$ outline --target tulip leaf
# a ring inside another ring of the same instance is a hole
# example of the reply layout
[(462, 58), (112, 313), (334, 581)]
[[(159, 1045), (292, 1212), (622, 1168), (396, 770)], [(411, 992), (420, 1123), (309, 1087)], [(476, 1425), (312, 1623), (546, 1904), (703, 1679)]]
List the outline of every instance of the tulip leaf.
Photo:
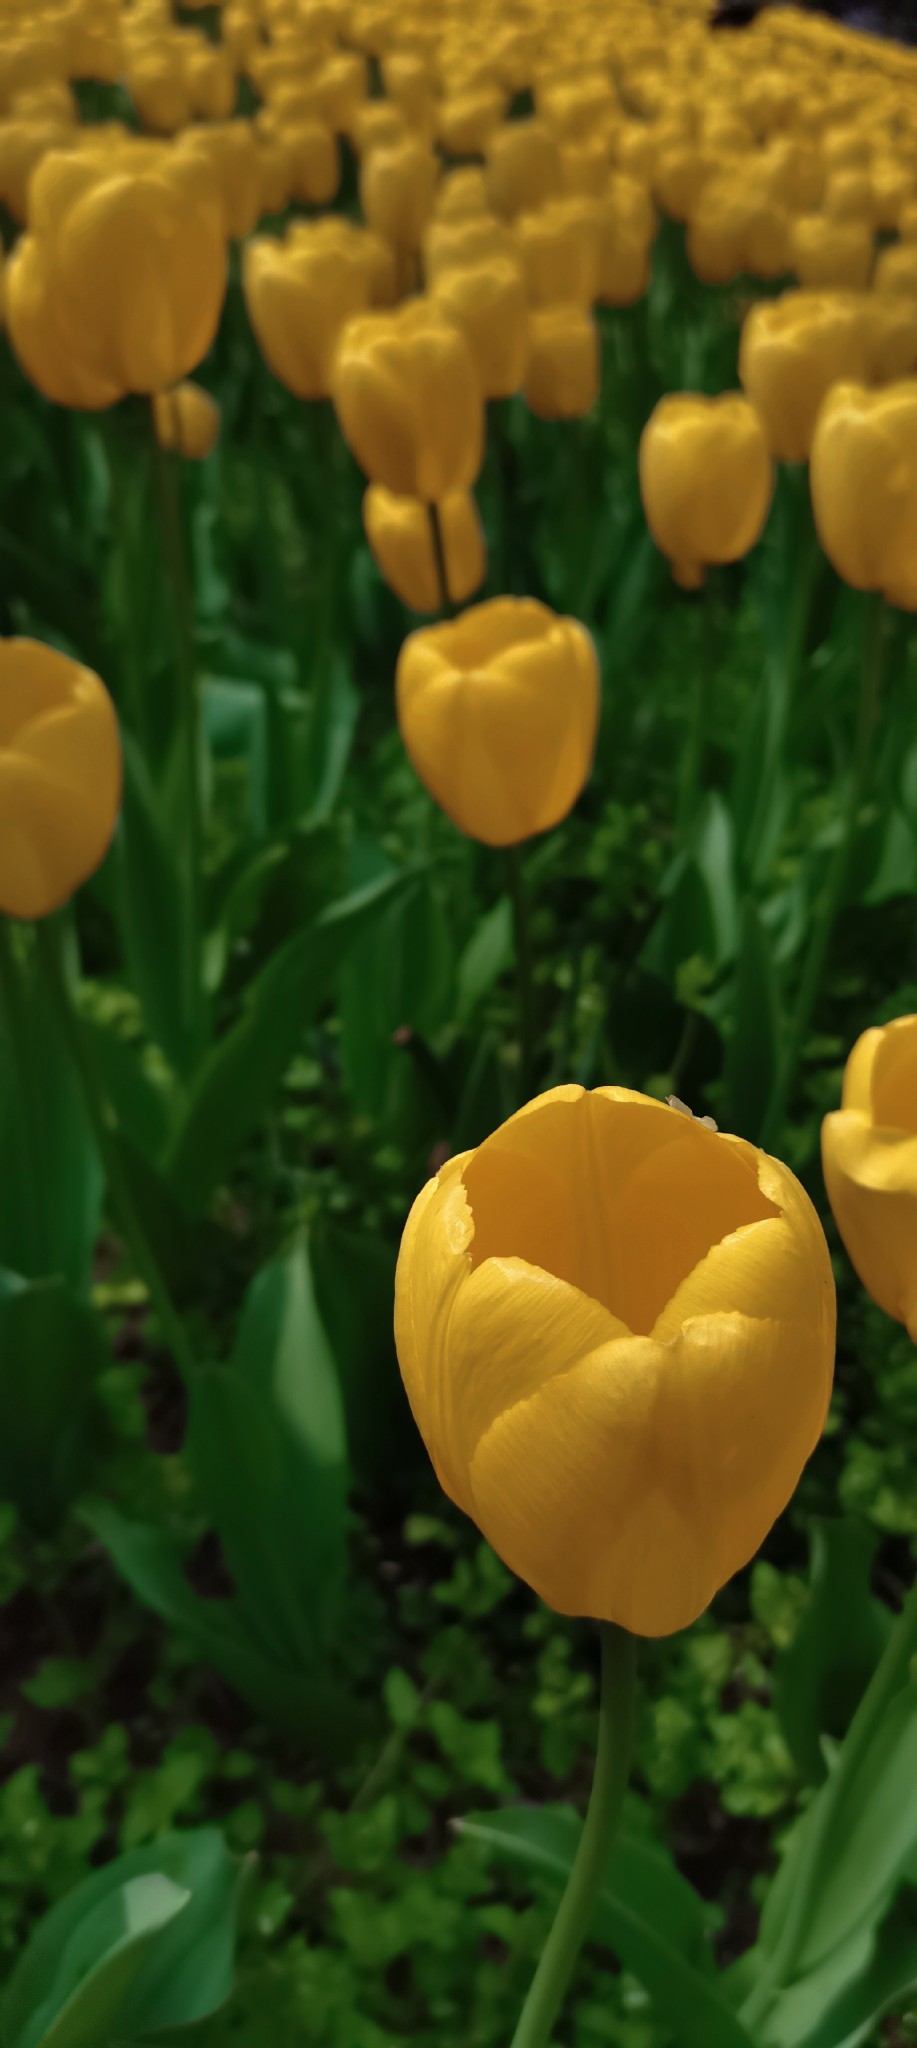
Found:
[(300, 1740), (313, 1743), (328, 1757), (344, 1754), (352, 1738), (356, 1719), (351, 1704), (332, 1681), (273, 1658), (253, 1635), (247, 1614), (236, 1599), (205, 1599), (195, 1592), (185, 1574), (180, 1546), (170, 1532), (157, 1526), (129, 1520), (107, 1503), (93, 1500), (83, 1511), (84, 1518), (107, 1550), (115, 1566), (140, 1601), (152, 1609), (168, 1625), (190, 1639), (202, 1661), (213, 1666), (270, 1724)]
[(42, 1533), (55, 1525), (89, 1475), (103, 1427), (94, 1386), (111, 1359), (104, 1325), (92, 1307), (76, 1299), (59, 1279), (28, 1282), (8, 1274), (0, 1277), (0, 1496), (14, 1503), (29, 1526)]
[(458, 963), (455, 1022), (462, 1029), (468, 1024), (480, 1004), (512, 962), (514, 944), (511, 906), (509, 897), (504, 895), (484, 914), (466, 945)]
[[(426, 874), (410, 892), (396, 896), (352, 946), (341, 975), (341, 1016), (342, 1050), (350, 1089), (360, 1111), (378, 1118), (391, 1108), (394, 1088), (406, 1072), (405, 1052), (392, 1042), (395, 1031), (411, 1032), (425, 1041), (440, 1032), (450, 1017), (454, 980), (453, 949), (439, 891)], [(411, 1091), (417, 1096), (417, 1073), (407, 1069)]]
[[(8, 956), (15, 985), (11, 991), (0, 985), (0, 1155), (7, 1164), (0, 1180), (0, 1265), (32, 1279), (60, 1275), (76, 1293), (88, 1293), (93, 1249), (98, 1228), (103, 1179), (79, 1083), (54, 1005), (49, 1005), (43, 982), (26, 950), (11, 947)], [(6, 1003), (10, 996), (17, 1005), (20, 1019), (16, 1045), (10, 1034)], [(28, 1072), (21, 1071), (19, 1060), (27, 1053)]]
[(205, 1210), (218, 1183), (230, 1168), (236, 1148), (263, 1117), (300, 1042), (304, 1028), (331, 994), (337, 973), (349, 948), (414, 878), (397, 872), (358, 890), (325, 908), (304, 930), (296, 931), (275, 951), (248, 988), (241, 1017), (207, 1054), (196, 1076), (167, 1160), (167, 1169), (181, 1201), (191, 1215)]
[(345, 1409), (347, 1441), (355, 1474), (365, 1487), (407, 1498), (422, 1452), (422, 1443), (412, 1419), (396, 1359), (392, 1321), (396, 1248), (382, 1236), (321, 1219), (310, 1232), (310, 1257), (317, 1307), (333, 1353)]
[(153, 1845), (123, 1855), (94, 1872), (51, 1909), (38, 1924), (0, 1998), (0, 2031), (7, 2048), (106, 2048), (110, 2043), (133, 2042), (165, 2028), (190, 2025), (213, 2014), (228, 1998), (232, 1984), (236, 1920), (244, 1867), (231, 1857), (218, 1830), (207, 1828), (166, 1835)]
[(875, 2039), (877, 2025), (890, 2009), (903, 2007), (917, 1988), (917, 1891), (909, 1889), (902, 1894), (878, 1930), (867, 1928), (839, 1948), (819, 1967), (781, 1995), (760, 2030), (763, 2048), (859, 2048), (859, 2044)]
[(124, 798), (117, 844), (121, 866), (121, 935), (131, 985), (139, 997), (147, 1029), (177, 1073), (188, 1075), (196, 1054), (182, 974), (176, 965), (184, 959), (187, 902), (173, 835), (143, 756), (129, 732), (124, 731)]
[[(608, 1944), (622, 1963), (641, 1981), (656, 2006), (660, 2018), (682, 2048), (750, 2048), (751, 2038), (725, 1999), (714, 1972), (712, 1954), (706, 1942), (707, 1914), (703, 1902), (677, 1871), (666, 1850), (636, 1821), (640, 1805), (631, 1799), (610, 1859), (609, 1869), (592, 1924), (592, 1937)], [(541, 1872), (563, 1884), (572, 1866), (581, 1833), (581, 1821), (569, 1807), (513, 1808), (493, 1814), (472, 1815), (458, 1823), (460, 1832), (472, 1836), (493, 1854)]]
[(817, 1783), (827, 1775), (822, 1738), (841, 1739), (882, 1654), (891, 1628), (891, 1614), (870, 1592), (870, 1571), (879, 1537), (865, 1526), (854, 1522), (819, 1519), (813, 1525), (811, 1543), (810, 1596), (799, 1629), (790, 1647), (777, 1656), (774, 1673), (774, 1702), (789, 1749), (803, 1777)]
[(726, 1129), (754, 1141), (760, 1131), (773, 1085), (778, 1053), (778, 997), (769, 936), (753, 902), (748, 898), (743, 907), (732, 1019), (725, 1060), (723, 1122)]

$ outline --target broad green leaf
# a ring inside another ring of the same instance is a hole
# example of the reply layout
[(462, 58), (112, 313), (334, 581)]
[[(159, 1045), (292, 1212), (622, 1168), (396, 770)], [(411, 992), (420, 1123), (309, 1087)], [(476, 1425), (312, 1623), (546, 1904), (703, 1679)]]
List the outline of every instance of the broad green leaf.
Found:
[(741, 933), (733, 1000), (732, 1026), (727, 1040), (723, 1118), (725, 1128), (754, 1141), (758, 1135), (771, 1093), (778, 1055), (778, 997), (769, 937), (753, 902), (747, 898), (742, 911)]
[(84, 1518), (107, 1549), (118, 1571), (139, 1598), (165, 1621), (192, 1641), (203, 1663), (212, 1665), (271, 1724), (302, 1741), (311, 1742), (330, 1758), (345, 1753), (354, 1735), (355, 1717), (351, 1704), (317, 1663), (316, 1674), (270, 1658), (253, 1634), (247, 1616), (235, 1600), (204, 1599), (195, 1593), (184, 1573), (180, 1548), (167, 1530), (127, 1519), (106, 1503), (94, 1501), (84, 1509)]
[[(713, 1972), (712, 1956), (705, 1942), (706, 1912), (702, 1901), (675, 1868), (665, 1849), (628, 1818), (640, 1811), (634, 1801), (616, 1842), (592, 1925), (592, 1936), (608, 1944), (625, 1966), (645, 1985), (662, 2021), (682, 2048), (750, 2048), (750, 2037), (727, 2004)], [(497, 1856), (539, 1870), (562, 1884), (570, 1873), (581, 1831), (581, 1822), (570, 1808), (514, 1809), (487, 1815), (473, 1815), (459, 1823), (460, 1832), (469, 1834)]]
[(264, 833), (267, 823), (268, 762), (268, 715), (264, 689), (258, 684), (206, 674), (201, 681), (202, 712), (209, 750), (214, 759), (243, 759), (248, 777), (249, 826), (255, 836)]
[(89, 1475), (102, 1432), (101, 1413), (96, 1404), (95, 1382), (111, 1360), (104, 1324), (94, 1310), (74, 1297), (59, 1280), (24, 1282), (9, 1276), (10, 1285), (0, 1290), (0, 1498), (14, 1502), (26, 1523), (41, 1533), (53, 1527)]
[(841, 1739), (881, 1656), (891, 1629), (891, 1615), (870, 1593), (870, 1571), (879, 1537), (863, 1524), (818, 1519), (811, 1530), (810, 1599), (792, 1645), (777, 1656), (774, 1674), (774, 1702), (788, 1746), (801, 1773), (812, 1783), (825, 1778), (826, 1769), (822, 1737)]
[(126, 1916), (135, 1928), (146, 1911), (151, 1939), (140, 1947), (131, 1942), (129, 1967), (122, 1962), (120, 1983), (109, 1977), (108, 1988), (118, 1993), (115, 2023), (108, 2031), (101, 2025), (99, 2005), (94, 1991), (88, 2007), (92, 2028), (86, 2038), (86, 2048), (106, 2048), (109, 2041), (133, 2040), (167, 2027), (186, 2026), (205, 2018), (225, 2002), (231, 1991), (237, 1910), (244, 1869), (229, 1853), (217, 1828), (168, 1834), (155, 1844), (123, 1855), (89, 1875), (39, 1921), (0, 1999), (0, 2028), (5, 2048), (35, 2048), (50, 2037), (35, 2028), (48, 2024), (48, 2016), (79, 1999), (87, 1971), (110, 1956), (112, 1942), (122, 1941)]
[[(451, 1019), (454, 967), (449, 931), (439, 892), (428, 876), (421, 877), (416, 887), (390, 904), (352, 947), (341, 974), (340, 993), (342, 1046), (349, 1088), (360, 1111), (380, 1119), (391, 1113), (394, 1078), (406, 1079), (405, 1053), (392, 1043), (394, 1032), (408, 1030), (426, 1040), (436, 1036)], [(416, 1093), (418, 1080), (416, 1068), (409, 1078)]]
[(59, 1274), (76, 1293), (88, 1293), (93, 1249), (98, 1229), (103, 1180), (78, 1078), (33, 956), (16, 946), (15, 975), (22, 1034), (28, 1050), (28, 1072), (21, 1073), (0, 999), (0, 1155), (7, 1164), (0, 1180), (0, 1264), (35, 1280)]
[(168, 1171), (182, 1202), (192, 1214), (205, 1210), (220, 1179), (229, 1171), (237, 1147), (263, 1117), (300, 1042), (305, 1027), (327, 999), (339, 967), (351, 944), (387, 903), (408, 886), (409, 878), (399, 874), (382, 880), (333, 904), (303, 931), (294, 933), (272, 956), (247, 992), (242, 1016), (208, 1054), (196, 1078), (168, 1160)]
[(56, 1957), (49, 1987), (14, 2042), (14, 2048), (102, 2048), (122, 2035), (122, 2012), (135, 1980), (156, 1938), (175, 1921), (189, 1903), (190, 1893), (157, 1871), (131, 1878), (96, 1901), (74, 1927)]
[(124, 792), (121, 825), (116, 843), (121, 863), (121, 936), (131, 984), (140, 999), (147, 1030), (179, 1075), (188, 1074), (196, 1052), (189, 1007), (181, 970), (187, 914), (186, 887), (164, 805), (160, 802), (142, 755), (129, 733), (124, 734)]
[(760, 2029), (764, 2048), (855, 2048), (876, 2038), (876, 2029), (886, 2012), (903, 2009), (917, 1991), (917, 1893), (910, 1889), (903, 1894), (877, 1932), (869, 1929), (835, 1951), (820, 1968), (783, 1993)]
[(473, 1016), (479, 1005), (512, 962), (514, 947), (511, 905), (508, 896), (501, 896), (481, 919), (461, 955), (458, 963), (455, 1020), (457, 1026), (462, 1029)]
[(392, 1312), (397, 1248), (380, 1235), (352, 1229), (323, 1218), (310, 1232), (310, 1257), (317, 1307), (333, 1353), (345, 1410), (347, 1440), (353, 1467), (363, 1485), (395, 1495), (405, 1494), (412, 1484), (421, 1448), (419, 1436), (410, 1413), (395, 1355)]

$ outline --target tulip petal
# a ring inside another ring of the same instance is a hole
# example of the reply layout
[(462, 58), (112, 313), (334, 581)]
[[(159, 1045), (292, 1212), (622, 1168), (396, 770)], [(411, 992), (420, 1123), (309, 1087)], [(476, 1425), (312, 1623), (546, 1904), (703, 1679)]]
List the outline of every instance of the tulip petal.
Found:
[(917, 1137), (901, 1137), (897, 1132), (874, 1127), (863, 1115), (844, 1109), (825, 1118), (822, 1141), (823, 1171), (830, 1203), (847, 1252), (863, 1284), (885, 1313), (906, 1325), (917, 1342), (917, 1270), (914, 1253), (917, 1242)]
[(460, 1174), (470, 1154), (457, 1154), (421, 1192), (412, 1207), (402, 1240), (395, 1280), (395, 1338), (401, 1373), (411, 1407), (444, 1490), (460, 1505), (465, 1507), (467, 1490), (452, 1451), (451, 1426), (454, 1395), (444, 1364), (446, 1340), (456, 1290), (469, 1273), (468, 1253), (473, 1227)]

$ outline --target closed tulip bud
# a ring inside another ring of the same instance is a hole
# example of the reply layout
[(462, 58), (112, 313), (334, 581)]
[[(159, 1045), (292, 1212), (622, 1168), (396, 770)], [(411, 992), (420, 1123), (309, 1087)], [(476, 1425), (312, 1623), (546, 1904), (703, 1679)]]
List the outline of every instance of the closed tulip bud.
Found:
[(403, 644), (396, 671), (396, 704), (400, 730), (411, 762), (425, 787), (462, 832), (490, 846), (509, 846), (552, 828), (569, 812), (590, 775), (599, 713), (599, 672), (592, 641), (583, 627), (531, 599), (498, 598), (469, 609), (458, 620), (416, 632)]
[(760, 302), (749, 312), (740, 335), (739, 378), (763, 421), (771, 453), (781, 462), (800, 462), (808, 459), (816, 418), (827, 391), (841, 378), (864, 378), (869, 374), (866, 336), (856, 300), (851, 295), (789, 291), (776, 300)]
[(444, 271), (436, 280), (432, 294), (452, 321), (463, 331), (472, 354), (482, 395), (486, 399), (506, 398), (521, 389), (528, 356), (529, 311), (524, 281), (519, 263), (509, 258), (495, 257), (486, 262)]
[(687, 221), (695, 210), (705, 183), (715, 174), (716, 162), (711, 151), (692, 141), (672, 143), (657, 151), (653, 172), (653, 189), (656, 200), (664, 213), (674, 220)]
[(223, 206), (224, 231), (227, 238), (243, 240), (251, 231), (260, 215), (262, 180), (258, 135), (249, 121), (238, 119), (190, 129), (182, 136), (178, 151), (182, 157), (195, 156), (206, 165), (219, 190)]
[(881, 230), (893, 230), (897, 228), (903, 210), (913, 199), (915, 187), (915, 174), (913, 169), (903, 162), (888, 156), (873, 163), (871, 174), (874, 225)]
[(765, 278), (779, 277), (787, 268), (789, 220), (783, 211), (758, 195), (754, 182), (728, 175), (710, 182), (704, 189), (687, 230), (686, 245), (690, 263), (700, 281), (710, 284), (724, 284), (743, 272)]
[(865, 287), (869, 283), (874, 259), (874, 243), (871, 225), (862, 219), (833, 219), (821, 213), (800, 217), (790, 226), (790, 251), (791, 265), (802, 284), (809, 287), (841, 286), (856, 289)]
[(114, 832), (121, 797), (121, 754), (117, 720), (110, 696), (97, 676), (73, 660), (32, 639), (0, 640), (0, 912), (18, 919), (42, 919), (65, 902), (102, 862)]
[(604, 305), (622, 307), (635, 304), (648, 291), (651, 275), (651, 253), (652, 231), (648, 234), (633, 214), (630, 218), (614, 204), (606, 202), (600, 245), (600, 259), (597, 298)]
[(368, 72), (365, 58), (355, 50), (340, 50), (326, 60), (321, 73), (321, 90), (323, 111), (336, 132), (350, 135), (368, 98)]
[(906, 1326), (913, 1341), (917, 1342), (917, 1016), (903, 1016), (882, 1027), (869, 1028), (854, 1045), (845, 1069), (841, 1109), (826, 1116), (822, 1131), (822, 1161), (826, 1190), (842, 1240), (862, 1284), (886, 1315)]
[(834, 171), (828, 176), (824, 196), (824, 211), (830, 218), (838, 220), (859, 220), (872, 224), (874, 212), (874, 197), (870, 173), (862, 167), (844, 167)]
[(474, 90), (458, 93), (444, 100), (438, 111), (437, 130), (440, 146), (446, 153), (457, 156), (483, 154), (500, 125), (505, 109), (505, 96), (497, 86), (482, 86)]
[(452, 223), (471, 218), (491, 217), (483, 167), (476, 165), (463, 165), (445, 173), (441, 180), (436, 195), (436, 224)]
[(261, 185), (259, 214), (276, 214), (284, 211), (291, 199), (293, 179), (292, 152), (284, 140), (278, 135), (267, 134), (258, 137), (258, 155)]
[(341, 166), (339, 144), (327, 122), (317, 119), (301, 120), (278, 131), (288, 153), (291, 170), (291, 196), (301, 203), (319, 206), (328, 205), (335, 197), (340, 186)]
[(514, 231), (487, 213), (454, 220), (450, 217), (434, 219), (428, 228), (423, 242), (423, 259), (427, 279), (431, 284), (445, 271), (488, 264), (493, 260), (519, 263), (519, 249)]
[(875, 392), (855, 384), (837, 384), (825, 398), (814, 432), (810, 462), (810, 482), (815, 523), (822, 546), (840, 577), (857, 589), (881, 592), (891, 603), (909, 611), (917, 610), (917, 379), (909, 379)]
[(454, 492), (441, 503), (438, 510), (448, 589), (443, 593), (428, 504), (418, 499), (397, 496), (380, 485), (369, 485), (363, 500), (364, 529), (373, 557), (386, 583), (409, 608), (420, 613), (437, 613), (449, 602), (458, 605), (466, 603), (483, 581), (486, 573), (486, 554), (483, 532), (474, 499), (469, 492)]
[(401, 109), (412, 123), (423, 123), (430, 116), (435, 96), (435, 82), (429, 67), (423, 58), (412, 52), (397, 50), (383, 57), (382, 66), (383, 81), (388, 98)]
[(168, 45), (143, 48), (129, 65), (126, 82), (139, 118), (144, 127), (158, 134), (172, 135), (189, 120), (191, 100), (179, 51)]
[(406, 139), (411, 133), (403, 113), (399, 108), (384, 100), (370, 100), (359, 110), (354, 123), (354, 146), (360, 156), (368, 155), (372, 150), (389, 148)]
[(656, 155), (656, 145), (653, 133), (647, 124), (642, 122), (633, 122), (622, 126), (618, 131), (614, 145), (615, 162), (620, 170), (639, 180), (652, 181)]
[(465, 336), (432, 300), (422, 297), (392, 311), (365, 315), (350, 322), (340, 339), (332, 375), (332, 394), (343, 436), (369, 479), (399, 494), (437, 502), (474, 484), (483, 457), (483, 404), (472, 355)]
[(371, 227), (392, 242), (412, 251), (419, 249), (432, 212), (438, 174), (437, 160), (427, 144), (415, 137), (409, 136), (389, 146), (374, 148), (362, 157), (360, 169), (360, 197), (366, 219)]
[(562, 158), (564, 185), (569, 194), (588, 194), (594, 197), (601, 197), (607, 188), (610, 156), (610, 142), (603, 137), (595, 137), (585, 141), (562, 143)]
[(508, 123), (498, 131), (489, 147), (486, 174), (490, 202), (496, 212), (511, 219), (524, 212), (531, 212), (559, 195), (563, 188), (563, 167), (558, 143), (544, 123), (535, 118)]
[(209, 120), (226, 120), (233, 114), (236, 98), (236, 82), (232, 64), (223, 50), (205, 43), (187, 52), (184, 62), (184, 78), (193, 114)]
[(529, 326), (529, 355), (523, 392), (530, 409), (536, 416), (546, 420), (580, 418), (590, 411), (598, 396), (601, 364), (598, 328), (585, 307), (568, 303), (538, 309), (531, 314)]
[(740, 1138), (723, 1135), (676, 1109), (625, 1089), (560, 1086), (532, 1101), (474, 1150), (456, 1155), (418, 1195), (404, 1231), (396, 1278), (395, 1334), (400, 1366), (414, 1416), (444, 1491), (473, 1519), (505, 1563), (557, 1611), (615, 1622), (640, 1636), (659, 1637), (689, 1626), (728, 1579), (750, 1560), (789, 1499), (824, 1427), (832, 1383), (836, 1310), (829, 1254), (815, 1210), (788, 1169)]
[(874, 285), (877, 295), (899, 295), (917, 302), (917, 244), (903, 242), (889, 246), (880, 252), (876, 263)]
[(267, 237), (250, 240), (243, 252), (242, 279), (246, 304), (255, 337), (271, 370), (296, 396), (306, 401), (330, 397), (332, 364), (337, 343), (346, 323), (369, 306), (371, 281), (361, 232), (343, 221), (328, 220), (301, 224), (283, 242)]
[(727, 393), (715, 399), (689, 393), (666, 396), (657, 404), (641, 436), (639, 455), (640, 488), (649, 529), (658, 547), (670, 560), (675, 580), (685, 589), (701, 586), (707, 565), (733, 562), (744, 556), (759, 538), (765, 524), (773, 491), (773, 472), (764, 429), (752, 404), (739, 394)]
[(917, 367), (917, 303), (910, 297), (897, 293), (871, 291), (861, 295), (859, 306), (865, 340), (867, 371), (871, 382), (884, 383), (909, 376)]
[(529, 298), (534, 307), (569, 303), (589, 306), (595, 297), (598, 280), (598, 229), (590, 236), (577, 232), (568, 215), (567, 202), (557, 200), (535, 213), (521, 215), (516, 223), (517, 243)]
[(39, 164), (54, 150), (68, 146), (71, 138), (68, 129), (58, 121), (36, 120), (0, 121), (0, 200), (16, 221), (23, 223), (27, 220), (30, 182)]
[(190, 460), (204, 460), (212, 451), (218, 438), (220, 426), (220, 408), (210, 394), (192, 381), (186, 380), (171, 391), (158, 394), (153, 401), (154, 423), (158, 443), (165, 449)]

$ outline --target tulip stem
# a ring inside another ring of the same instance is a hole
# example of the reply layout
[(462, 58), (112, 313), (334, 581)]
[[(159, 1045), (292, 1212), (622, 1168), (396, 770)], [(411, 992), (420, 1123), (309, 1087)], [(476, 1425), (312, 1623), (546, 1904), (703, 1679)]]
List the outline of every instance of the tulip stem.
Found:
[(886, 610), (882, 598), (868, 599), (856, 729), (846, 802), (842, 815), (838, 839), (830, 861), (813, 932), (800, 976), (797, 1000), (762, 1127), (761, 1144), (767, 1150), (779, 1142), (785, 1116), (818, 997), (830, 943), (847, 880), (860, 812), (868, 780), (880, 692)]
[(612, 1624), (601, 1624), (601, 1683), (597, 1756), (590, 1800), (574, 1864), (514, 2034), (511, 2048), (546, 2048), (583, 1944), (587, 1936), (607, 1872), (627, 1786), (631, 1751), (637, 1640), (628, 1632)]
[(190, 1385), (195, 1368), (186, 1334), (138, 1210), (123, 1166), (118, 1123), (100, 1078), (82, 1016), (78, 1009), (61, 949), (62, 932), (57, 931), (54, 917), (41, 920), (35, 926), (37, 951), (51, 1008), (56, 1013), (80, 1086), (104, 1172), (116, 1220), (156, 1312), (164, 1338), (185, 1384)]
[(536, 1046), (533, 958), (528, 896), (526, 888), (520, 846), (514, 845), (505, 849), (505, 871), (513, 919), (520, 1055), (519, 1078), (520, 1103), (529, 1100), (533, 1088)]
[(803, 1949), (811, 1915), (818, 1905), (823, 1871), (829, 1868), (847, 1823), (844, 1800), (851, 1789), (856, 1792), (857, 1779), (891, 1701), (907, 1681), (910, 1664), (917, 1653), (917, 1581), (909, 1593), (870, 1682), (857, 1707), (831, 1775), (804, 1823), (794, 1883), (785, 1917), (769, 1957), (742, 2008), (740, 2018), (750, 2031), (755, 2030), (782, 1988), (791, 1981)]
[(431, 534), (441, 600), (441, 610), (444, 616), (451, 618), (455, 616), (456, 608), (452, 600), (449, 586), (444, 534), (440, 506), (434, 501), (430, 501), (428, 506)]
[(44, 1191), (42, 1177), (46, 1163), (43, 1145), (37, 1143), (41, 1111), (41, 1091), (36, 1087), (35, 1048), (23, 995), (20, 962), (17, 958), (10, 921), (0, 913), (0, 1016), (6, 1027), (13, 1071), (14, 1093), (18, 1090), (20, 1110), (18, 1128), (21, 1140), (20, 1170), (25, 1233), (28, 1244), (33, 1276), (41, 1274), (46, 1246)]
[(200, 954), (202, 923), (202, 860), (203, 842), (200, 781), (200, 715), (196, 668), (193, 595), (182, 529), (182, 521), (173, 465), (179, 458), (170, 456), (159, 444), (151, 399), (150, 410), (156, 489), (163, 551), (171, 590), (179, 700), (179, 740), (182, 770), (186, 871), (183, 978), (186, 1026), (192, 1047), (199, 1042), (201, 990)]

